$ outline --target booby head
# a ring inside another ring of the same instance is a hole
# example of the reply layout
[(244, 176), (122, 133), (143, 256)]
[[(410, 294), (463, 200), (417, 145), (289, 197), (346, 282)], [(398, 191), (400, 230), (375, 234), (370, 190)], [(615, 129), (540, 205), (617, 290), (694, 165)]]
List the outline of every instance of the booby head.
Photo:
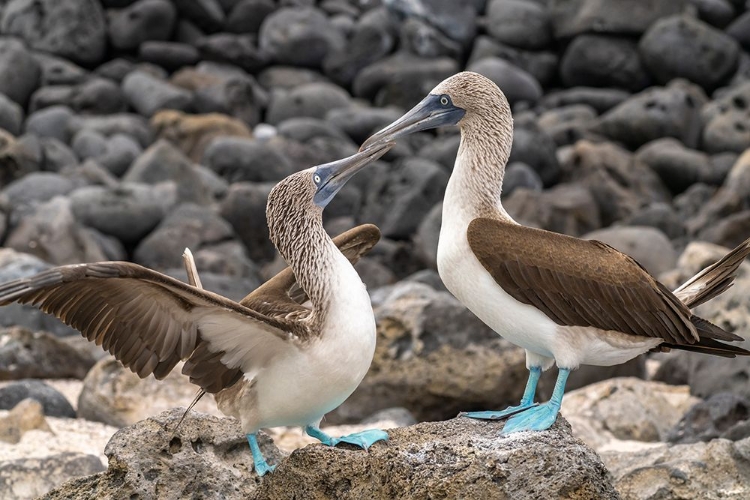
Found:
[(390, 142), (409, 134), (443, 126), (457, 125), (463, 129), (473, 124), (497, 119), (498, 115), (512, 124), (510, 108), (506, 97), (494, 82), (480, 74), (472, 72), (462, 72), (448, 78), (435, 87), (423, 100), (399, 119), (370, 137), (361, 147), (360, 152), (385, 142)]

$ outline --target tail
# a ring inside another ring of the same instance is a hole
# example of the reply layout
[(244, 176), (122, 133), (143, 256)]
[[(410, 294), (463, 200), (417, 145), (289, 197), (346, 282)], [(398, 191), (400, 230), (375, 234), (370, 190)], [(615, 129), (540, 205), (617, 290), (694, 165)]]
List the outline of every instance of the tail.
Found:
[(691, 309), (719, 295), (731, 287), (736, 276), (739, 266), (750, 253), (750, 238), (749, 238), (712, 265), (706, 268), (691, 278), (672, 293)]
[[(739, 266), (750, 253), (750, 238), (735, 248), (714, 264), (706, 268), (691, 278), (673, 292), (676, 297), (691, 309), (719, 295), (731, 287), (736, 276)], [(744, 341), (742, 337), (728, 332), (706, 320), (697, 316), (692, 316), (691, 321), (695, 327), (700, 338), (695, 344), (660, 344), (660, 348), (671, 348), (732, 358), (738, 355), (750, 355), (750, 351), (737, 346), (729, 345), (722, 342)]]
[(196, 396), (191, 403), (187, 408), (173, 431), (173, 433), (177, 431), (187, 415), (190, 411), (195, 405), (206, 393), (206, 390), (200, 389)]

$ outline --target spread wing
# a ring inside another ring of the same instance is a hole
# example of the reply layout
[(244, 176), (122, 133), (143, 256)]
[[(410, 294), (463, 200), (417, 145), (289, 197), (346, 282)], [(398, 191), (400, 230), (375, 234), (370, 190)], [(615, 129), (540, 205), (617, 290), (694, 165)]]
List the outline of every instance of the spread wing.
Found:
[(693, 316), (689, 309), (667, 289), (653, 278), (632, 258), (599, 241), (590, 241), (486, 218), (477, 218), (470, 223), (467, 234), (470, 247), (485, 268), (505, 291), (520, 302), (535, 306), (559, 325), (593, 327), (604, 330), (612, 330), (635, 335), (661, 338), (672, 344), (693, 344), (699, 340), (698, 329), (706, 328), (712, 331), (710, 323)]
[[(240, 304), (267, 314), (276, 314), (283, 315), (293, 313), (300, 309), (307, 309), (300, 305), (308, 300), (307, 294), (299, 286), (291, 269), (287, 267), (243, 299)], [(373, 248), (380, 238), (381, 234), (377, 226), (370, 224), (364, 224), (348, 230), (334, 238), (333, 241), (348, 260), (354, 265)]]
[[(0, 285), (0, 305), (16, 302), (32, 304), (77, 329), (89, 340), (96, 342), (139, 376), (144, 377), (152, 373), (158, 378), (164, 378), (180, 360), (187, 360), (183, 371), (192, 381), (208, 392), (216, 392), (236, 382), (243, 373), (251, 375), (284, 350), (298, 348), (311, 333), (300, 323), (267, 316), (217, 294), (188, 285), (158, 272), (128, 262), (103, 262), (56, 267), (31, 277)], [(200, 359), (214, 361), (201, 364)]]

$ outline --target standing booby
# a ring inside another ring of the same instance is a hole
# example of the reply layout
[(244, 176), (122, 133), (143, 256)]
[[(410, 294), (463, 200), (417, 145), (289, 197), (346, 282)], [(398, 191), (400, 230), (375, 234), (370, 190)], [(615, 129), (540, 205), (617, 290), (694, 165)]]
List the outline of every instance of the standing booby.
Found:
[(158, 380), (166, 376), (180, 360), (186, 360), (182, 372), (204, 391), (214, 394), (220, 411), (238, 418), (251, 448), (256, 472), (261, 476), (275, 468), (264, 461), (255, 436), (259, 429), (280, 426), (303, 426), (308, 434), (333, 447), (341, 441), (366, 448), (389, 436), (382, 430), (369, 430), (334, 439), (318, 428), (323, 415), (340, 405), (357, 387), (369, 369), (375, 350), (376, 327), (368, 292), (352, 265), (378, 241), (380, 233), (376, 226), (366, 225), (347, 231), (333, 242), (322, 226), (322, 211), (348, 179), (367, 164), (385, 154), (392, 145), (386, 144), (338, 161), (303, 170), (279, 182), (268, 196), (267, 217), (272, 241), (290, 266), (239, 303), (141, 266), (125, 262), (105, 262), (54, 267), (35, 276), (0, 285), (0, 305), (16, 302), (32, 304), (57, 317), (105, 349), (142, 378), (153, 373)]
[[(443, 81), (429, 95), (405, 115), (367, 140), (361, 150), (419, 131), (445, 125), (458, 125), (462, 135), (456, 161), (445, 194), (437, 257), (438, 271), (448, 290), (497, 333), (526, 350), (526, 363), (530, 374), (520, 405), (501, 411), (464, 413), (472, 418), (497, 419), (512, 416), (502, 432), (549, 429), (559, 412), (568, 373), (582, 364), (606, 366), (622, 363), (650, 350), (672, 348), (732, 357), (750, 352), (721, 342), (744, 340), (693, 314), (689, 309), (719, 294), (732, 284), (737, 268), (750, 251), (749, 239), (718, 262), (672, 292), (648, 274), (635, 260), (605, 244), (518, 225), (504, 210), (500, 198), (505, 167), (511, 150), (513, 130), (511, 109), (502, 91), (490, 80), (476, 73), (462, 72)], [(551, 400), (538, 406), (533, 403), (539, 376), (555, 362), (560, 370)]]

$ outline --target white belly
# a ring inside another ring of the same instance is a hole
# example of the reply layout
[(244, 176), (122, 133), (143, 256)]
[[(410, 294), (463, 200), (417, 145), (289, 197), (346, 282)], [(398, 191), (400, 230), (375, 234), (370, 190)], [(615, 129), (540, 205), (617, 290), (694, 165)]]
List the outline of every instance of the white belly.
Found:
[[(450, 231), (450, 225), (446, 228), (444, 219), (438, 250), (438, 271), (445, 285), (451, 293), (480, 319), (496, 332), (514, 344), (523, 348), (536, 357), (553, 358), (559, 367), (573, 369), (582, 364), (606, 366), (622, 363), (660, 344), (662, 340), (646, 337), (639, 337), (616, 332), (603, 331), (588, 327), (563, 327), (558, 325), (535, 307), (519, 302), (503, 290), (485, 269), (470, 249), (466, 236), (466, 228)], [(542, 359), (537, 363), (545, 364)]]

